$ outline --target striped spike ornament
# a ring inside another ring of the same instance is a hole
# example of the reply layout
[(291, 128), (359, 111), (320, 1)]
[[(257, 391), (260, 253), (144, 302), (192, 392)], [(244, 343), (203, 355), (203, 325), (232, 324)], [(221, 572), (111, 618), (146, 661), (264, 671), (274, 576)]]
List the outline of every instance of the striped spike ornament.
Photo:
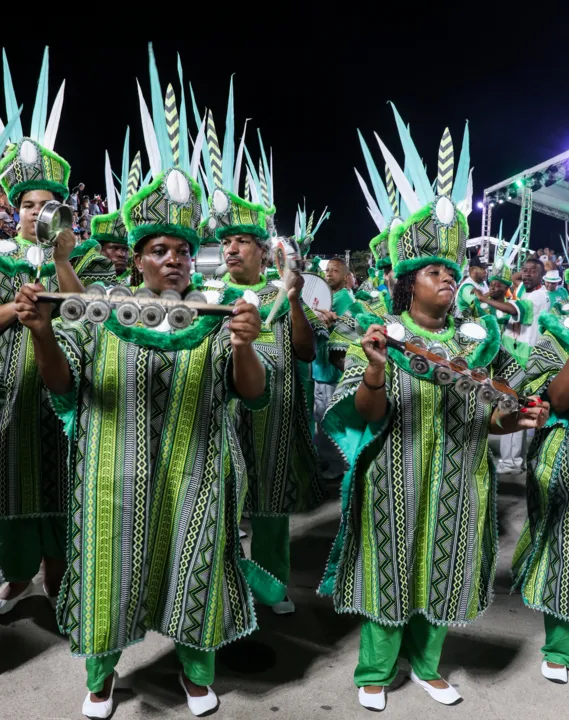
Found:
[(386, 184), (386, 188), (388, 196), (389, 202), (393, 211), (396, 215), (398, 214), (397, 199), (397, 193), (395, 185), (392, 174), (388, 166), (386, 164), (385, 168)]
[(138, 151), (131, 165), (128, 177), (127, 188), (127, 199), (133, 196), (138, 190), (140, 183), (142, 163), (141, 162), (141, 156), (140, 151)]
[(259, 177), (261, 188), (262, 200), (265, 207), (270, 207), (270, 202), (267, 181), (264, 173), (263, 164), (261, 160), (259, 163)]
[(214, 182), (217, 187), (222, 187), (223, 183), (222, 178), (222, 156), (217, 135), (212, 113), (210, 112), (208, 116), (206, 128), (206, 138), (210, 156), (211, 166)]
[(172, 150), (174, 165), (178, 166), (180, 157), (180, 125), (179, 118), (173, 86), (170, 83), (167, 88), (165, 102), (165, 113), (168, 136)]
[(448, 128), (446, 128), (443, 134), (439, 148), (438, 163), (437, 188), (437, 194), (440, 196), (451, 194), (453, 180), (454, 162), (454, 150), (451, 136)]
[(306, 229), (306, 236), (310, 236), (313, 227), (314, 221), (314, 212), (312, 212), (308, 221)]

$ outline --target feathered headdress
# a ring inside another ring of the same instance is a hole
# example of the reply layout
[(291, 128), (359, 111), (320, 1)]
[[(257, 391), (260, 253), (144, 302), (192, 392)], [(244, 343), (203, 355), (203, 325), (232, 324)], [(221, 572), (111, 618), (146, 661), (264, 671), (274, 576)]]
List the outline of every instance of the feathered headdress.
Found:
[(197, 252), (200, 243), (197, 232), (201, 217), (201, 188), (197, 181), (202, 144), (206, 128), (202, 124), (190, 156), (182, 67), (178, 56), (178, 71), (181, 89), (180, 113), (177, 106), (175, 93), (172, 84), (168, 85), (166, 95), (162, 95), (152, 44), (149, 44), (150, 75), (152, 110), (151, 116), (139, 84), (138, 89), (143, 131), (152, 180), (126, 201), (122, 210), (123, 219), (128, 232), (129, 246), (134, 247), (142, 238), (158, 233), (184, 238), (191, 245), (193, 255)]
[(304, 257), (308, 254), (315, 235), (324, 221), (330, 217), (330, 212), (328, 212), (326, 207), (315, 226), (314, 225), (314, 211), (307, 220), (306, 201), (302, 210), (300, 206), (297, 206), (297, 211), (295, 219), (295, 238), (300, 248), (301, 252)]
[(499, 236), (496, 243), (496, 250), (489, 281), (496, 280), (510, 287), (512, 284), (512, 269), (514, 261), (521, 247), (521, 244), (515, 245), (520, 233), (521, 227), (520, 224), (507, 245), (503, 238), (502, 233), (502, 222), (500, 225)]
[[(274, 232), (274, 188), (272, 166), (267, 160), (260, 134), (259, 138), (262, 156), (258, 174), (245, 144), (246, 122), (237, 153), (235, 152), (234, 111), (233, 79), (231, 79), (222, 153), (212, 113), (206, 111), (203, 118), (207, 118), (207, 147), (203, 149), (205, 171), (202, 175), (202, 181), (209, 197), (208, 218), (202, 223), (201, 232), (203, 237), (214, 237), (219, 241), (228, 235), (246, 233), (253, 235), (261, 242), (269, 241)], [(244, 155), (246, 155), (246, 179), (244, 197), (239, 194), (240, 181)], [(193, 95), (192, 96), (196, 123), (202, 122)]]
[[(130, 147), (130, 128), (127, 128), (123, 151), (122, 171), (120, 179), (113, 173), (110, 163), (108, 152), (105, 153), (105, 179), (108, 213), (103, 215), (93, 216), (91, 223), (91, 238), (102, 244), (108, 242), (128, 245), (128, 233), (120, 209), (125, 205), (126, 201), (138, 191), (140, 185), (142, 168), (141, 155), (138, 151), (129, 167)], [(120, 184), (120, 192), (116, 187), (113, 181), (113, 175)]]
[(62, 109), (65, 85), (63, 81), (47, 120), (49, 55), (47, 46), (44, 52), (43, 61), (35, 100), (30, 133), (25, 137), (20, 119), (21, 107), (18, 108), (11, 75), (6, 54), (3, 49), (3, 73), (6, 108), (8, 118), (6, 127), (0, 124), (0, 152), (8, 141), (8, 151), (0, 161), (0, 180), (12, 205), (16, 207), (22, 194), (34, 190), (46, 190), (61, 195), (65, 200), (69, 193), (68, 184), (70, 172), (70, 165), (53, 151)]
[(410, 214), (405, 221), (391, 228), (389, 235), (389, 252), (396, 277), (433, 263), (442, 263), (454, 270), (459, 279), (462, 275), (462, 268), (465, 261), (468, 232), (467, 217), (472, 208), (472, 173), (469, 168), (470, 162), (468, 124), (466, 125), (460, 159), (454, 178), (454, 149), (448, 128), (444, 131), (439, 148), (437, 180), (431, 185), (422, 161), (412, 140), (408, 129), (393, 104), (392, 105), (408, 168), (409, 180), (381, 139), (375, 134), (384, 159), (404, 203)]

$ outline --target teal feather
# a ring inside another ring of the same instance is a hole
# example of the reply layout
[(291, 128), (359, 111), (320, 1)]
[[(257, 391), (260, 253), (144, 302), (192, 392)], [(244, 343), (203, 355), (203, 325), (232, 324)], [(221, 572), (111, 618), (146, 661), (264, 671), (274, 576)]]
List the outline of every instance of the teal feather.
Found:
[(152, 170), (150, 169), (145, 177), (143, 182), (141, 185), (141, 187), (146, 187), (150, 182), (152, 178)]
[(13, 143), (18, 143), (23, 137), (23, 133), (21, 121), (19, 117), (18, 106), (14, 90), (12, 79), (5, 50), (3, 48), (3, 74), (5, 98), (7, 117), (8, 122), (11, 118), (17, 117), (16, 122), (12, 125), (9, 139)]
[(245, 144), (244, 149), (246, 155), (248, 168), (253, 182), (257, 191), (257, 195), (260, 200), (262, 197), (262, 192), (261, 183), (258, 175), (256, 171), (255, 166), (248, 150), (247, 146)]
[(374, 162), (370, 151), (359, 129), (358, 134), (365, 160), (379, 208), (387, 223), (393, 215), (393, 211), (383, 182)]
[(152, 112), (152, 116), (154, 128), (156, 135), (163, 170), (173, 166), (174, 162), (173, 155), (168, 133), (164, 110), (163, 98), (152, 43), (149, 43), (149, 58)]
[(112, 170), (112, 174), (117, 182), (120, 184), (121, 182), (121, 178), (113, 171)]
[(261, 130), (257, 129), (258, 136), (264, 173), (267, 184), (268, 191), (269, 197), (269, 202), (271, 205), (274, 203), (274, 199), (272, 183), (272, 175), (271, 168), (268, 162), (263, 143), (260, 131)]
[(128, 179), (130, 167), (129, 159), (130, 157), (130, 127), (127, 126), (124, 143), (123, 150), (121, 182), (121, 195), (120, 206), (123, 207), (127, 199)]
[(49, 52), (46, 46), (44, 53), (33, 112), (30, 136), (33, 139), (42, 144), (44, 140), (47, 118), (48, 88), (49, 58)]
[(503, 220), (501, 220), (500, 223), (498, 239), (501, 240), (503, 239)]
[(235, 153), (234, 108), (233, 79), (232, 75), (230, 82), (230, 86), (227, 110), (224, 140), (222, 158), (222, 175), (223, 187), (230, 190), (233, 188), (234, 175)]
[(509, 242), (504, 254), (506, 261), (509, 259), (513, 251), (521, 230), (521, 224), (519, 224), (515, 232)]
[(457, 168), (455, 180), (452, 192), (452, 200), (458, 203), (466, 198), (470, 167), (469, 129), (469, 125), (467, 120), (465, 127), (459, 163)]
[(331, 213), (327, 211), (327, 207), (322, 214), (318, 222), (312, 232), (313, 237), (317, 232), (325, 220), (329, 219)]
[(23, 104), (19, 109), (19, 110), (14, 116), (10, 118), (2, 132), (0, 134), (0, 158), (10, 137), (10, 133), (18, 121), (23, 108)]
[[(213, 189), (215, 185), (211, 165), (209, 149), (206, 141), (202, 145), (202, 155), (204, 163), (208, 186)], [(203, 120), (199, 112), (191, 83), (189, 84), (195, 121), (197, 128), (202, 127)], [(205, 114), (207, 116), (207, 110)]]
[(405, 157), (409, 164), (409, 169), (413, 182), (415, 192), (419, 200), (421, 206), (427, 205), (434, 200), (435, 195), (418, 152), (411, 138), (409, 131), (398, 112), (394, 104), (391, 103), (404, 152)]
[(177, 66), (181, 90), (181, 94), (179, 118), (180, 127), (179, 152), (180, 152), (179, 165), (183, 171), (190, 173), (190, 158), (188, 136), (187, 118), (182, 66), (179, 53), (178, 52)]

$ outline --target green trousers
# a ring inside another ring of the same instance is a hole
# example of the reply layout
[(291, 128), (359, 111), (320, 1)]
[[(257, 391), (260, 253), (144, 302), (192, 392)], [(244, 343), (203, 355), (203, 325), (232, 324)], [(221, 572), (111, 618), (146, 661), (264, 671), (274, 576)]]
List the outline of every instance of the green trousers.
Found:
[(569, 667), (569, 622), (557, 618), (544, 612), (544, 620), (546, 640), (545, 644), (542, 649), (545, 660), (549, 662)]
[(409, 661), (416, 675), (423, 681), (439, 680), (438, 668), (443, 645), (448, 630), (448, 626), (437, 626), (432, 624), (422, 615), (414, 615), (405, 626), (384, 626), (369, 620), (364, 622), (361, 627), (359, 661), (354, 676), (355, 685), (359, 687), (371, 685), (382, 686), (389, 686), (396, 677), (398, 669), (398, 659), (400, 655)]
[(251, 514), (252, 537), (251, 544), (251, 558), (263, 568), (273, 575), (284, 585), (288, 585), (290, 577), (290, 555), (289, 516), (264, 516)]
[(31, 580), (39, 570), (42, 558), (47, 557), (60, 560), (65, 560), (66, 532), (66, 522), (64, 517), (48, 517), (44, 518), (0, 519), (0, 566), (7, 581), (23, 581)]
[[(184, 675), (193, 683), (200, 686), (213, 685), (215, 673), (215, 652), (197, 650), (181, 644), (175, 643), (176, 653), (183, 667)], [(90, 692), (95, 693), (100, 692), (103, 688), (105, 680), (114, 670), (121, 656), (121, 651), (116, 652), (105, 656), (89, 658), (86, 660), (87, 678), (87, 687)]]

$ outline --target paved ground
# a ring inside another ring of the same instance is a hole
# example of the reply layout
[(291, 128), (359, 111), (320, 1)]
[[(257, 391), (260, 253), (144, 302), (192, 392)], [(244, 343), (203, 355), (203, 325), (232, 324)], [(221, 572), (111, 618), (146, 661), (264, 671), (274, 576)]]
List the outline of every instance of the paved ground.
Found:
[[(280, 619), (263, 607), (258, 611), (262, 630), (218, 656), (216, 689), (221, 699), (219, 720), (282, 720), (286, 719), (345, 720), (372, 716), (358, 705), (352, 678), (358, 647), (357, 619), (336, 616), (329, 601), (317, 598), (314, 589), (321, 575), (337, 525), (338, 504), (334, 502), (311, 516), (293, 522), (292, 543), (293, 579), (292, 594), (297, 604), (297, 615)], [(550, 684), (540, 676), (540, 647), (543, 642), (542, 616), (525, 609), (518, 596), (509, 596), (509, 565), (524, 511), (523, 478), (506, 477), (501, 484), (500, 501), (501, 552), (494, 604), (478, 624), (449, 633), (443, 656), (442, 673), (460, 689), (465, 702), (451, 709), (436, 704), (419, 688), (407, 682), (402, 674), (390, 695), (384, 716), (397, 720), (405, 718), (468, 720), (478, 718), (529, 720), (560, 720), (569, 717), (569, 687)], [(0, 620), (0, 720), (80, 720), (85, 691), (83, 662), (69, 656), (66, 640), (58, 635), (49, 603), (40, 595), (25, 600), (10, 615)], [(191, 717), (176, 681), (177, 666), (171, 643), (154, 634), (124, 653), (119, 666), (123, 689), (116, 692), (115, 720)]]

